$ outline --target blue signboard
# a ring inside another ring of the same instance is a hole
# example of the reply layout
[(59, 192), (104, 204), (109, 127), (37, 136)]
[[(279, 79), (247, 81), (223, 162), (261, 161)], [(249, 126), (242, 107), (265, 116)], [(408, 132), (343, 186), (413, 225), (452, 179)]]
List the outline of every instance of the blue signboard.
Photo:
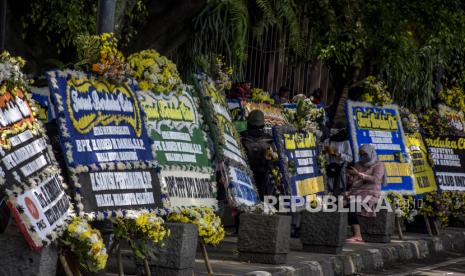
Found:
[(151, 146), (142, 119), (143, 114), (135, 93), (136, 87), (129, 81), (116, 86), (100, 80), (96, 80), (86, 74), (73, 71), (55, 71), (50, 79), (51, 88), (55, 90), (52, 94), (57, 107), (61, 107), (59, 119), (61, 131), (61, 141), (67, 154), (66, 160), (70, 166), (95, 164), (113, 162), (153, 161)]
[(137, 86), (130, 80), (118, 84), (110, 82), (82, 72), (67, 70), (49, 72), (48, 76), (51, 93), (58, 121), (60, 142), (75, 190), (75, 199), (79, 214), (87, 214), (90, 218), (114, 216), (124, 216), (129, 211), (136, 211), (161, 207), (161, 193), (152, 153), (151, 145), (143, 121), (143, 113), (136, 95)]
[(234, 199), (239, 205), (252, 206), (259, 203), (259, 199), (256, 191), (252, 183), (252, 180), (245, 171), (233, 166), (229, 166), (229, 173), (230, 179), (228, 187), (229, 191), (232, 195)]
[[(243, 148), (239, 132), (234, 124), (233, 119), (229, 111), (230, 105), (227, 103), (223, 87), (217, 87), (215, 83), (211, 78), (204, 74), (196, 74), (194, 77), (196, 87), (200, 96), (202, 109), (204, 118), (209, 127), (209, 132), (215, 146), (215, 153), (220, 173), (226, 177), (222, 184), (227, 191), (228, 198), (234, 207), (244, 210), (246, 210), (255, 205), (259, 202), (258, 195), (252, 176), (252, 172), (249, 168), (247, 162), (247, 157)], [(238, 111), (237, 105), (235, 105), (236, 110)]]
[(273, 134), (278, 152), (279, 156), (281, 174), (283, 177), (283, 182), (289, 195), (303, 197), (324, 191), (324, 179), (319, 168), (317, 160), (318, 151), (315, 134), (309, 133), (302, 133), (296, 132), (294, 128), (290, 126), (277, 126), (273, 128)]
[(412, 171), (409, 161), (409, 156), (407, 152), (404, 134), (397, 105), (389, 105), (381, 107), (377, 107), (367, 103), (355, 102), (348, 100), (346, 104), (346, 111), (349, 122), (350, 134), (353, 152), (355, 157), (355, 161), (358, 161), (359, 155), (359, 148), (364, 144), (370, 144), (375, 147), (379, 160), (385, 164), (387, 176), (387, 183), (383, 184), (382, 191), (394, 191), (406, 194), (414, 194)]
[(55, 119), (55, 116), (52, 104), (51, 105), (50, 94), (48, 87), (31, 87), (32, 97), (32, 99), (36, 102), (38, 109), (37, 116), (42, 122), (47, 123), (48, 123)]

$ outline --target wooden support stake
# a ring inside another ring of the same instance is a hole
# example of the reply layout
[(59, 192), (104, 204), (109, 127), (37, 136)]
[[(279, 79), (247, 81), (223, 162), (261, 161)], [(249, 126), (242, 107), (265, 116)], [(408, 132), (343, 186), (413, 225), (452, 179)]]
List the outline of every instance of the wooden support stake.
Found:
[(65, 256), (63, 254), (59, 254), (59, 259), (62, 265), (65, 272), (66, 276), (74, 276), (74, 275), (67, 261)]
[(119, 276), (124, 276), (124, 267), (122, 261), (122, 256), (120, 246), (118, 243), (117, 254), (117, 261)]
[(433, 236), (433, 235), (430, 223), (427, 215), (425, 214), (424, 213), (424, 218), (427, 229), (429, 236)]
[(433, 218), (432, 220), (434, 228), (434, 233), (435, 235), (439, 235), (440, 234), (440, 230), (439, 223), (437, 218)]
[(110, 246), (108, 253), (108, 255), (111, 255), (116, 247), (118, 246), (118, 241), (114, 239), (113, 240)]
[(151, 276), (151, 272), (149, 264), (147, 258), (144, 258), (143, 263), (144, 261), (144, 265), (146, 276)]
[(209, 260), (207, 252), (205, 245), (201, 242), (200, 241), (200, 245), (204, 259), (208, 274), (208, 275), (212, 275), (213, 273), (213, 271), (210, 263)]
[(396, 219), (396, 223), (399, 239), (402, 240), (403, 240), (403, 234), (401, 224), (401, 218), (396, 216), (395, 221)]

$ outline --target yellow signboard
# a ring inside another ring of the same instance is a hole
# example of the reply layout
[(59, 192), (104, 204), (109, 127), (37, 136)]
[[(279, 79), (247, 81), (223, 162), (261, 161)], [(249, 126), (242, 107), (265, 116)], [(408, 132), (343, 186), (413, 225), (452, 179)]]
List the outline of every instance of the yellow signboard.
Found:
[(325, 187), (324, 186), (324, 180), (323, 176), (317, 176), (319, 177), (308, 178), (303, 180), (297, 181), (296, 180), (296, 185), (297, 195), (300, 196), (304, 196), (318, 193), (324, 191)]
[(425, 145), (420, 134), (418, 132), (413, 134), (406, 134), (407, 146), (408, 152), (411, 158), (411, 162), (413, 167), (414, 181), (414, 187), (416, 194), (421, 194), (431, 192), (437, 190), (437, 185), (435, 179), (434, 172), (431, 165), (428, 162), (428, 153)]

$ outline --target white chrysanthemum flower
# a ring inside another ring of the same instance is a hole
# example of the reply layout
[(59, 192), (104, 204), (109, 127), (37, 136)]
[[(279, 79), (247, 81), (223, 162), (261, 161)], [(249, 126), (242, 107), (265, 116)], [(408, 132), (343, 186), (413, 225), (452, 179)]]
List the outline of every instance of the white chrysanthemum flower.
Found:
[(96, 219), (100, 221), (105, 219), (104, 214), (102, 212), (98, 212), (96, 216)]

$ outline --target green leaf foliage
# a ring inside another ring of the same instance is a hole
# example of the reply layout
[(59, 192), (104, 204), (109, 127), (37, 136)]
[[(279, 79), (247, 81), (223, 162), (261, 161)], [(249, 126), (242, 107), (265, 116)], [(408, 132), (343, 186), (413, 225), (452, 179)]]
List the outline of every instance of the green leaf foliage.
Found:
[(331, 70), (334, 82), (345, 82), (342, 86), (357, 82), (369, 75), (374, 75), (385, 81), (395, 101), (414, 110), (431, 106), (433, 100), (441, 87), (465, 86), (465, 2), (458, 0), (445, 1), (435, 0), (389, 1), (367, 0), (353, 0), (341, 1), (319, 0), (312, 1), (300, 0), (211, 0), (196, 21), (198, 26), (194, 43), (189, 44), (195, 53), (223, 53), (239, 74), (245, 61), (247, 46), (251, 38), (259, 39), (267, 35), (266, 31), (276, 27), (287, 40), (291, 53), (304, 61), (312, 62), (322, 60)]

